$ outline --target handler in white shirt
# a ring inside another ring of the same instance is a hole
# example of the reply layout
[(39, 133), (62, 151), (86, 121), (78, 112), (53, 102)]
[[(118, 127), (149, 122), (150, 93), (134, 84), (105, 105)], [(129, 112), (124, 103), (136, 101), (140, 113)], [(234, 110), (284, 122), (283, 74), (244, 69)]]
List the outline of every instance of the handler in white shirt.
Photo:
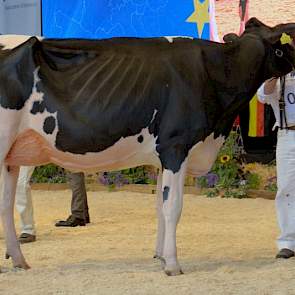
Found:
[[(284, 92), (285, 110), (286, 121), (288, 128), (286, 129), (284, 116), (283, 119), (283, 129), (278, 130), (276, 153), (277, 177), (277, 183), (278, 189), (276, 197), (276, 209), (278, 222), (281, 233), (277, 240), (277, 243), (279, 251), (276, 256), (276, 258), (284, 258), (286, 259), (294, 256), (295, 246), (295, 71), (285, 76), (285, 88)], [(279, 78), (273, 78), (266, 81), (259, 89), (257, 93), (260, 102), (269, 104), (272, 106), (276, 120), (275, 126), (280, 126), (281, 123), (279, 105), (279, 101), (281, 94), (281, 83)]]

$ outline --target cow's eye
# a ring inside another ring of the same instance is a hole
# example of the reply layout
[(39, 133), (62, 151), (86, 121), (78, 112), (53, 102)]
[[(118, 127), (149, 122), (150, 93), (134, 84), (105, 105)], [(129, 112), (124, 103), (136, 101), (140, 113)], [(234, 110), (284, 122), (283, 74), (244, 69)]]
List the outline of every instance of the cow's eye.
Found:
[(275, 52), (276, 56), (280, 58), (283, 56), (283, 51), (279, 49), (276, 49)]

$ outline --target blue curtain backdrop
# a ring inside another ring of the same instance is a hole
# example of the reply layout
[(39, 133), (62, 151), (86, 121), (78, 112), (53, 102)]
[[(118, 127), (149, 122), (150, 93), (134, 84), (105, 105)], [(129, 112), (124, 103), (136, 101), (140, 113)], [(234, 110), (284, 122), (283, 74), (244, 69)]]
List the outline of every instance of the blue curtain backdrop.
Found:
[[(195, 11), (193, 0), (90, 0), (42, 0), (42, 25), (43, 35), (47, 37), (57, 38), (70, 37), (97, 38), (106, 38), (118, 36), (148, 37), (159, 36), (173, 36), (184, 35), (188, 36), (199, 37), (197, 31), (195, 23), (186, 22), (187, 18)], [(206, 23), (201, 37), (209, 40), (209, 24)], [(198, 0), (202, 3), (205, 0)]]

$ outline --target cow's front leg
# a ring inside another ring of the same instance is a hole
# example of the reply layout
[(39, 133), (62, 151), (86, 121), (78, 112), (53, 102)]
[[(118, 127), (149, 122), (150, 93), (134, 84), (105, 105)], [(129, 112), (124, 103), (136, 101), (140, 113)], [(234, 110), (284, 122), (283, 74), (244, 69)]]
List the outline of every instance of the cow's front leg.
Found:
[(186, 169), (186, 162), (183, 162), (179, 171), (175, 173), (168, 169), (163, 170), (162, 192), (163, 200), (163, 212), (165, 224), (165, 233), (163, 253), (163, 257), (165, 261), (165, 273), (170, 276), (171, 275), (178, 275), (183, 273), (177, 259), (176, 234), (176, 228), (181, 214), (183, 203), (183, 188)]
[(162, 183), (162, 169), (161, 169), (158, 174), (157, 181), (157, 197), (156, 202), (157, 206), (157, 217), (158, 221), (157, 236), (156, 248), (154, 258), (157, 258), (161, 260), (163, 259), (163, 252), (165, 233), (165, 222), (163, 212), (163, 204)]
[(2, 173), (2, 183), (3, 189), (1, 190), (2, 198), (0, 204), (1, 217), (2, 219), (4, 233), (7, 249), (7, 257), (12, 257), (14, 267), (20, 267), (18, 268), (28, 269), (29, 267), (25, 260), (23, 255), (21, 251), (19, 243), (17, 239), (14, 221), (14, 205), (16, 189), (17, 182), (19, 171), (19, 167), (13, 166), (3, 166)]

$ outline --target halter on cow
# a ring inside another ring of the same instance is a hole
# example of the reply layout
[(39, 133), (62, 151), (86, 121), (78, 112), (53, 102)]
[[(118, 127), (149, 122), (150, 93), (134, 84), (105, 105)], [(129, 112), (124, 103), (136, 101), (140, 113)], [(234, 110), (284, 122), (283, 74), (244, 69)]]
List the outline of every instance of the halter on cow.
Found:
[(155, 255), (163, 261), (166, 274), (175, 275), (182, 273), (177, 257), (176, 240), (176, 227), (181, 215), (185, 172), (197, 176), (208, 172), (216, 158), (218, 151), (228, 134), (239, 110), (247, 104), (261, 84), (270, 77), (285, 75), (294, 68), (295, 52), (291, 46), (280, 42), (281, 34), (295, 32), (295, 24), (284, 24), (271, 28), (253, 18), (248, 21), (243, 36), (229, 35), (225, 37), (227, 43), (221, 44), (203, 40), (182, 38), (152, 38), (148, 39), (126, 38), (117, 38), (102, 40), (62, 39), (39, 39), (35, 37), (15, 36), (0, 36), (0, 67), (0, 167), (4, 181), (4, 191), (1, 203), (1, 212), (8, 256), (12, 257), (13, 265), (25, 269), (29, 267), (24, 258), (17, 241), (13, 216), (13, 208), (17, 178), (20, 165), (38, 165), (53, 162), (68, 169), (101, 171), (114, 170), (146, 164), (160, 168), (157, 185), (158, 223), (158, 235)]

